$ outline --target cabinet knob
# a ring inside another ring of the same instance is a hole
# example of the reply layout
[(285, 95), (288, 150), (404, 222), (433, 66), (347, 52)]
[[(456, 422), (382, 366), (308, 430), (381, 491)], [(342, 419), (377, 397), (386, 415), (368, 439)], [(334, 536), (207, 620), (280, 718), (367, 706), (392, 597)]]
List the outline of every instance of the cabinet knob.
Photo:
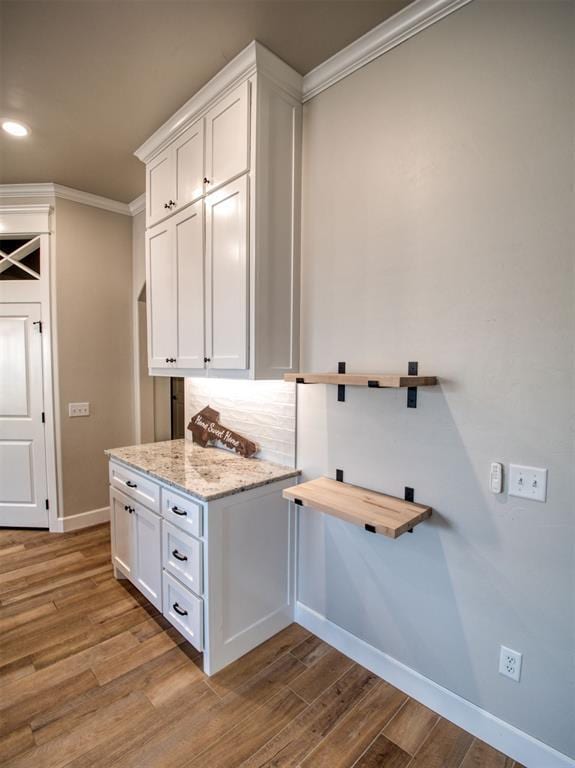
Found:
[(206, 363), (211, 362), (211, 358), (205, 357), (204, 358), (204, 363)]
[(165, 203), (164, 206), (165, 209), (169, 209), (170, 207), (169, 203)]
[(175, 359), (177, 358), (167, 358), (165, 359), (166, 363), (170, 363), (178, 361)]
[(205, 176), (203, 180), (204, 184), (210, 184), (210, 180), (206, 177)]

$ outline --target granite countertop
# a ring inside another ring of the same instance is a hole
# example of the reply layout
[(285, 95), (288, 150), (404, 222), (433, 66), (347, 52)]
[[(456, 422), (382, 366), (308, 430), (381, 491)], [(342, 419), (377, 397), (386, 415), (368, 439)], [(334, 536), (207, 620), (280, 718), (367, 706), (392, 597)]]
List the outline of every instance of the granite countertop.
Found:
[(151, 476), (203, 501), (209, 501), (268, 484), (272, 482), (299, 476), (301, 472), (294, 468), (259, 459), (245, 458), (229, 451), (212, 447), (203, 448), (189, 440), (179, 439), (120, 448), (110, 449), (105, 452), (111, 458)]

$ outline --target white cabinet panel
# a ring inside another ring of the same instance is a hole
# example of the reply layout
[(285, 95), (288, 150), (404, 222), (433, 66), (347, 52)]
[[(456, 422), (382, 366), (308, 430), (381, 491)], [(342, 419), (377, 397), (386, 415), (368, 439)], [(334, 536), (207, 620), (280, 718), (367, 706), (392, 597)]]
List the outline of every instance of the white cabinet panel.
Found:
[(147, 177), (146, 184), (146, 209), (148, 226), (149, 226), (170, 214), (170, 210), (168, 206), (175, 193), (174, 176), (174, 159), (173, 152), (168, 148), (147, 165), (146, 173)]
[(223, 369), (246, 369), (248, 365), (248, 249), (247, 245), (248, 227), (248, 179), (244, 176), (206, 197), (206, 226), (207, 346), (210, 368)]
[(249, 132), (250, 101), (249, 82), (246, 81), (236, 88), (231, 93), (216, 104), (206, 115), (206, 175), (209, 185), (207, 192), (218, 187), (249, 169)]
[(176, 254), (172, 244), (172, 229), (167, 222), (159, 225), (147, 233), (147, 295), (149, 362), (150, 368), (174, 368), (177, 355), (177, 277)]
[(164, 520), (162, 536), (162, 557), (163, 567), (171, 573), (196, 594), (201, 595), (203, 588), (203, 569), (202, 542), (188, 535)]
[(171, 146), (174, 156), (173, 166), (175, 170), (174, 195), (175, 210), (179, 210), (184, 206), (200, 198), (204, 192), (204, 120), (199, 120), (187, 129)]
[(160, 504), (160, 488), (158, 484), (145, 477), (122, 464), (116, 463), (112, 461), (109, 467), (109, 479), (111, 485), (134, 500), (143, 504), (153, 511), (159, 512)]
[(161, 497), (161, 510), (163, 518), (178, 527), (196, 537), (201, 537), (203, 534), (203, 506), (189, 497), (178, 493), (168, 488), (162, 488)]
[(178, 340), (177, 367), (182, 368), (204, 368), (204, 261), (203, 202), (199, 201), (175, 216), (173, 220), (178, 280), (178, 306), (177, 310)]
[(132, 510), (134, 506), (128, 498), (116, 491), (111, 491), (111, 516), (112, 552), (113, 564), (128, 578), (133, 579), (133, 543), (134, 535), (133, 514)]
[(163, 582), (163, 614), (197, 650), (203, 650), (203, 600), (186, 589), (174, 578), (164, 571)]
[(138, 504), (134, 503), (132, 507), (134, 511), (133, 515), (134, 521), (134, 556), (135, 584), (154, 606), (161, 610), (161, 583), (162, 579), (161, 562), (161, 532), (160, 528), (161, 518), (157, 515)]

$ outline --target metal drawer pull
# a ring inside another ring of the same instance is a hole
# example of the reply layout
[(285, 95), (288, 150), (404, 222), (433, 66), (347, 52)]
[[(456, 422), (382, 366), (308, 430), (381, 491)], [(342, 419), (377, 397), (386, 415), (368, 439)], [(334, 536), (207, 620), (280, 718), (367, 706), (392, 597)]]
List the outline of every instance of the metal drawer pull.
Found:
[(177, 602), (173, 604), (173, 608), (176, 612), (177, 613), (182, 616), (187, 616), (189, 612), (180, 608)]
[(126, 483), (127, 486), (131, 488), (137, 488), (137, 484), (132, 482), (133, 481), (127, 480)]
[(183, 510), (181, 510), (176, 506), (172, 506), (171, 509), (175, 514), (182, 516), (187, 516), (187, 511)]
[(187, 561), (188, 557), (179, 553), (177, 549), (176, 549), (172, 551), (172, 554), (177, 560), (182, 561)]

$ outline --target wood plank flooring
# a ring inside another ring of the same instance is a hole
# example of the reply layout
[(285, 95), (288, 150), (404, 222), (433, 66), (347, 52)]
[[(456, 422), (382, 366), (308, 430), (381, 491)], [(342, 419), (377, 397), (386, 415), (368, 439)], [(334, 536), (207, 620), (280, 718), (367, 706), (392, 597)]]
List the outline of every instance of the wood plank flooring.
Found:
[(112, 576), (108, 526), (101, 526), (66, 534), (0, 529), (0, 766), (20, 768), (251, 768), (294, 766), (317, 768), (523, 768), (510, 759), (419, 704), (295, 624), (210, 679), (201, 672), (201, 657), (127, 581), (117, 582)]

